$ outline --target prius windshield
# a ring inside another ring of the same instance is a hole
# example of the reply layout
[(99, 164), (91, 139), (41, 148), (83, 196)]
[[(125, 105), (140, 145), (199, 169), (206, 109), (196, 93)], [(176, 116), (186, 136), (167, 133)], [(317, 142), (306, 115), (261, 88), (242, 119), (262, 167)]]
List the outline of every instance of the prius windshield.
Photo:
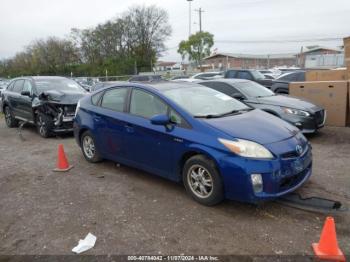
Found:
[(207, 87), (202, 87), (192, 86), (194, 87), (189, 87), (172, 89), (163, 91), (163, 94), (176, 103), (195, 117), (204, 117), (208, 118), (215, 117), (219, 117), (235, 113), (246, 110), (251, 110), (246, 105), (235, 99), (222, 93)]

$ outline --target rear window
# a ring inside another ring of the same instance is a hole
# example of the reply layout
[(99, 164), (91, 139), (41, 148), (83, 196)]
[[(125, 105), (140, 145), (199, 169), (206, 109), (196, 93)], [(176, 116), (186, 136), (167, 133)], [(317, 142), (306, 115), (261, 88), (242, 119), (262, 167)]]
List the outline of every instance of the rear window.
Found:
[(103, 93), (104, 92), (98, 92), (98, 93), (94, 95), (91, 97), (91, 101), (93, 105), (98, 105), (98, 103)]
[(78, 83), (73, 80), (65, 78), (41, 78), (43, 79), (39, 79), (35, 80), (35, 85), (37, 90), (39, 94), (46, 91), (51, 90), (57, 90), (77, 92), (86, 92), (84, 88), (81, 87)]

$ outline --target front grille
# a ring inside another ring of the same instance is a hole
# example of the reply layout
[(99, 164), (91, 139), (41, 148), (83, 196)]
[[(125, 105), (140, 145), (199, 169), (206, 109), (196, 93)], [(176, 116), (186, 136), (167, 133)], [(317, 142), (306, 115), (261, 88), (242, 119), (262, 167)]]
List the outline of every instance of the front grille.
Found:
[(324, 122), (325, 113), (324, 110), (320, 110), (320, 111), (315, 112), (315, 119), (316, 123), (318, 126), (323, 124)]
[(284, 178), (281, 180), (279, 185), (280, 191), (283, 191), (287, 189), (295, 186), (302, 181), (309, 171), (311, 167), (312, 163), (310, 163), (304, 170), (297, 174), (289, 177)]
[(300, 154), (298, 154), (296, 150), (291, 151), (281, 154), (281, 158), (283, 159), (296, 158), (302, 156), (308, 149), (308, 145), (305, 145), (304, 149), (303, 147), (303, 152)]
[(280, 156), (284, 159), (299, 157), (299, 154), (295, 151), (292, 151), (285, 153)]

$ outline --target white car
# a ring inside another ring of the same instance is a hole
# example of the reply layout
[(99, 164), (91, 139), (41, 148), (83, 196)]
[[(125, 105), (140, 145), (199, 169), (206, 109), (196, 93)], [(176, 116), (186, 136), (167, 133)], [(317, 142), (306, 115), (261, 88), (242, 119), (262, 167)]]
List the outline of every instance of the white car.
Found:
[(188, 78), (181, 78), (173, 80), (171, 81), (182, 82), (199, 82), (203, 80), (210, 80), (219, 78), (223, 78), (223, 73), (221, 72), (205, 72), (201, 73), (198, 73)]

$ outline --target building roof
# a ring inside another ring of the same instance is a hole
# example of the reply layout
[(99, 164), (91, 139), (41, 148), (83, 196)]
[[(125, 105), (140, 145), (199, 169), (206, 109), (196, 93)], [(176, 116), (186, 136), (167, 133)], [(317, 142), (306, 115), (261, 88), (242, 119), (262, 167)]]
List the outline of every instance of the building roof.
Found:
[(264, 55), (256, 54), (245, 54), (233, 53), (217, 52), (219, 53), (215, 53), (205, 58), (204, 59), (204, 60), (212, 58), (219, 56), (230, 57), (235, 58), (239, 58), (258, 59), (282, 59), (287, 58), (292, 59), (296, 57), (296, 54), (292, 53), (276, 54), (268, 54)]
[(307, 49), (302, 52), (303, 54), (308, 53), (314, 52), (320, 50), (327, 50), (341, 53), (342, 51), (342, 50), (334, 48), (330, 48), (322, 46), (310, 46), (305, 48)]
[(177, 64), (177, 62), (169, 62), (163, 61), (159, 61), (155, 64), (158, 66), (166, 66), (164, 67), (169, 66), (173, 66)]

